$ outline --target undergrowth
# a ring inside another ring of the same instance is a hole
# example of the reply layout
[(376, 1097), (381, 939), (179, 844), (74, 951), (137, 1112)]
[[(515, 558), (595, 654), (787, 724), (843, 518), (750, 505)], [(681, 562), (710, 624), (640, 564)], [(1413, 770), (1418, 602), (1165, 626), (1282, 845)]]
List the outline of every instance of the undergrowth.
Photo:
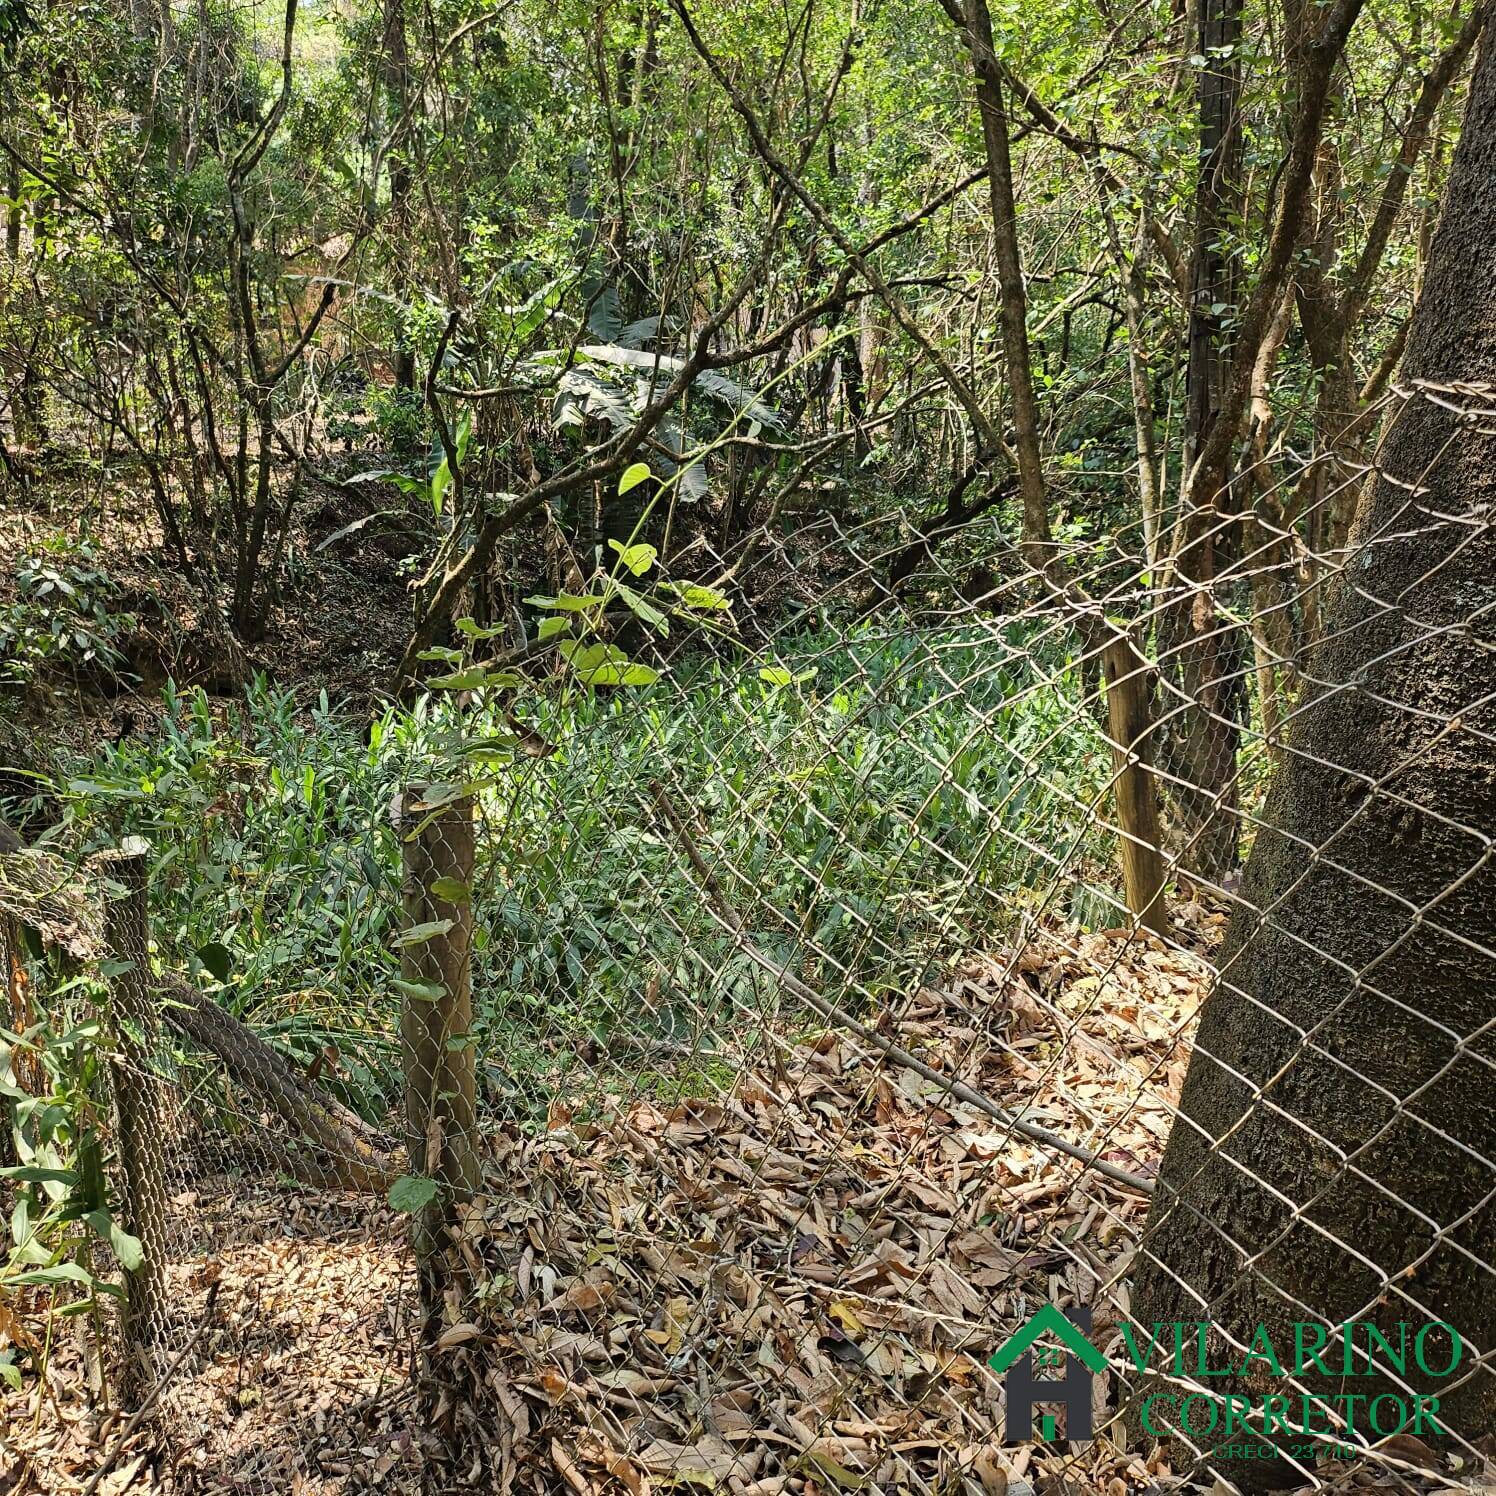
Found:
[[(1060, 648), (982, 628), (889, 637), (867, 628), (782, 637), (773, 660), (700, 656), (676, 662), (660, 684), (640, 691), (591, 692), (545, 685), (466, 706), (435, 697), (367, 721), (256, 681), (240, 705), (167, 689), (157, 728), (66, 762), (58, 787), (67, 815), (58, 835), (82, 855), (136, 831), (153, 842), (152, 920), (160, 958), (215, 986), (221, 1001), (303, 1062), (318, 1066), (366, 1116), (386, 1115), (397, 1092), (398, 1053), (393, 1039), (400, 856), (390, 805), (402, 784), (456, 778), (454, 741), (488, 759), (476, 877), (474, 983), (483, 1082), (491, 1101), (530, 1114), (558, 1092), (568, 1066), (613, 1060), (637, 1079), (657, 1053), (689, 1048), (703, 1066), (724, 1034), (741, 1041), (759, 1010), (780, 1004), (778, 985), (737, 947), (656, 810), (650, 786), (664, 786), (757, 945), (841, 1002), (874, 1005), (882, 993), (905, 993), (940, 963), (988, 940), (1053, 881), (1054, 861), (1093, 866), (1111, 851), (1091, 812), (1108, 775), (1103, 741), (1074, 706), (1080, 688)], [(1103, 923), (1112, 916), (1083, 890), (1066, 913)], [(521, 724), (545, 757), (515, 752), (515, 719)]]

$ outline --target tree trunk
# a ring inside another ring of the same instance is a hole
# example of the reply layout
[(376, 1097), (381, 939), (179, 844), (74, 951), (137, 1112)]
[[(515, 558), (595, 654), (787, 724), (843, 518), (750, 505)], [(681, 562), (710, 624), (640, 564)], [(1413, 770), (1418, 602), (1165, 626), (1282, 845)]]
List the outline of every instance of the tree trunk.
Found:
[[(1496, 428), (1447, 407), (1491, 403), (1479, 391), (1414, 390), (1386, 438), (1379, 480), (1363, 505), (1278, 773), (1221, 960), (1222, 977), (1206, 1005), (1155, 1199), (1132, 1307), (1137, 1322), (1208, 1319), (1245, 1345), (1259, 1322), (1291, 1346), (1294, 1322), (1370, 1321), (1391, 1337), (1396, 1325), (1453, 1324), (1465, 1344), (1460, 1375), (1432, 1378), (1410, 1362), (1404, 1379), (1416, 1391), (1439, 1396), (1442, 1428), (1471, 1441), (1496, 1425), (1496, 1375), (1474, 1361), (1496, 1345), (1496, 1192), (1496, 1088), (1490, 1079), (1496, 1059), (1496, 866), (1489, 851), (1496, 806), (1490, 744), (1496, 732), (1496, 660), (1489, 623), (1496, 606)], [(1484, 44), (1404, 369), (1408, 383), (1491, 385), (1496, 372), (1496, 48)], [(1382, 1357), (1353, 1381), (1311, 1373), (1296, 1379), (1307, 1391), (1372, 1395), (1396, 1390)], [(1218, 1464), (1244, 1485), (1262, 1486), (1282, 1468)], [(1209, 1384), (1215, 1396), (1249, 1389), (1229, 1379)]]
[(999, 291), (1003, 346), (1013, 406), (1014, 437), (1022, 510), (1022, 543), (1026, 559), (1038, 572), (1048, 568), (1050, 532), (1039, 442), (1037, 404), (1034, 390), (1027, 327), (1027, 300), (1017, 236), (1015, 202), (1006, 107), (986, 0), (965, 0), (967, 37), (976, 76), (976, 89), (990, 179), (990, 200)]
[(142, 1265), (126, 1275), (123, 1329), (127, 1357), (122, 1380), (126, 1399), (140, 1400), (152, 1389), (157, 1373), (153, 1355), (168, 1328), (168, 1238), (166, 1206), (169, 1185), (164, 1153), (166, 1120), (161, 1081), (155, 1072), (159, 1029), (148, 973), (147, 843), (130, 836), (105, 864), (114, 886), (106, 897), (108, 949), (121, 969), (110, 979), (109, 1025), (121, 1059), (111, 1064), (118, 1127), (117, 1138), (124, 1224), (142, 1245)]
[[(389, 219), (394, 289), (397, 299), (406, 300), (411, 282), (409, 268), (411, 223), (410, 202), (412, 175), (409, 158), (412, 123), (409, 117), (409, 55), (404, 0), (385, 0), (383, 22), (382, 80), (386, 96), (386, 112), (392, 136), (391, 149)], [(397, 308), (393, 374), (396, 387), (405, 391), (415, 389), (415, 357), (402, 310)]]
[(1182, 508), (1172, 547), (1178, 596), (1159, 617), (1159, 665), (1174, 685), (1158, 749), (1172, 778), (1181, 844), (1180, 866), (1217, 885), (1223, 882), (1237, 863), (1237, 691), (1234, 686), (1240, 643), (1220, 619), (1214, 594), (1236, 538), (1230, 515), (1229, 449), (1200, 474), (1194, 471), (1226, 404), (1233, 362), (1227, 336), (1238, 302), (1238, 260), (1229, 243), (1241, 208), (1241, 0), (1205, 0), (1199, 11), (1198, 52), (1209, 61), (1199, 71), (1200, 162), (1196, 190), (1182, 472)]
[(1223, 403), (1230, 363), (1225, 332), (1238, 298), (1237, 258), (1228, 243), (1241, 207), (1242, 134), (1240, 120), (1241, 76), (1241, 0), (1207, 0), (1200, 15), (1199, 51), (1209, 62), (1199, 71), (1200, 163), (1195, 202), (1195, 228), (1191, 267), (1192, 289), (1189, 320), (1184, 471), (1187, 475), (1206, 440)]
[(1118, 637), (1106, 646), (1101, 657), (1105, 680), (1109, 739), (1112, 747), (1115, 780), (1114, 787), (1126, 908), (1142, 927), (1166, 939), (1171, 932), (1165, 899), (1166, 865), (1162, 854), (1155, 781), (1151, 766), (1151, 695), (1147, 665), (1127, 638)]

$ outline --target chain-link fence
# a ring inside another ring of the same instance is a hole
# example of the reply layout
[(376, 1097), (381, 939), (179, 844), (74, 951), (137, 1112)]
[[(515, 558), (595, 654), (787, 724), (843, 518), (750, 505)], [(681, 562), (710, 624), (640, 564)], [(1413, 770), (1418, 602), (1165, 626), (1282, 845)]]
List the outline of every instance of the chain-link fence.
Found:
[(99, 1405), (128, 1411), (10, 1422), (15, 1468), (41, 1473), (66, 1439), (94, 1439), (103, 1490), (344, 1490), (1114, 1492), (1228, 1482), (1355, 1489), (1477, 1489), (1490, 1481), (1496, 1378), (1493, 779), (1492, 514), (1452, 444), (1487, 452), (1496, 400), (1487, 388), (1418, 386), (1389, 427), (1443, 432), (1416, 469), (1388, 460), (1259, 492), (1244, 469), (1224, 503), (1169, 528), (1013, 545), (992, 478), (973, 470), (925, 525), (778, 515), (724, 556), (700, 540), (671, 566), (622, 544), (603, 601), (550, 599), (548, 617), (576, 619), (456, 672), (440, 703), (418, 709), (423, 757), (369, 837), (393, 932), (383, 993), (309, 1059), (276, 1038), (274, 993), (247, 1009), (180, 977), (170, 929), (146, 931), (145, 886), (172, 849), (130, 847), (95, 871), (108, 914), (96, 953), (115, 1105), (107, 1135), (116, 1197), (145, 1265), (124, 1274), (123, 1345)]

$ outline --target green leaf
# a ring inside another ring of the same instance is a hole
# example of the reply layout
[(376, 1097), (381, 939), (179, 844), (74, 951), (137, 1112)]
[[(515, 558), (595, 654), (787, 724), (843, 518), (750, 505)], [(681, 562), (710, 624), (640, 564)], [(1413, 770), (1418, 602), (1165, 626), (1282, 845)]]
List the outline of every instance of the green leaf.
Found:
[(388, 1193), (389, 1202), (396, 1211), (414, 1214), (423, 1210), (435, 1199), (438, 1192), (437, 1181), (425, 1176), (403, 1175), (392, 1184)]
[(602, 605), (607, 599), (601, 594), (578, 595), (562, 592), (555, 597), (539, 596), (528, 597), (523, 601), (533, 606), (575, 613)]
[(669, 620), (660, 610), (643, 597), (621, 582), (615, 581), (614, 585), (617, 592), (632, 612), (655, 628), (660, 634), (669, 636)]
[(404, 949), (411, 948), (425, 943), (453, 929), (455, 921), (451, 918), (419, 923), (402, 932), (396, 936), (393, 943), (399, 948)]
[(128, 1272), (138, 1271), (144, 1264), (145, 1258), (143, 1248), (139, 1239), (123, 1230), (105, 1210), (99, 1209), (86, 1214), (85, 1220), (100, 1238), (109, 1243), (122, 1267)]
[(479, 666), (471, 666), (462, 670), (428, 680), (425, 684), (432, 689), (461, 690), (492, 689), (512, 689), (521, 684), (521, 679), (517, 673), (510, 671), (491, 671)]
[(586, 644), (577, 640), (564, 640), (559, 647), (561, 655), (576, 671), (589, 670), (606, 663), (627, 664), (628, 658), (623, 650), (613, 645), (596, 643)]
[(123, 1298), (123, 1291), (114, 1285), (98, 1280), (77, 1264), (68, 1262), (63, 1262), (14, 1274), (7, 1279), (7, 1286), (26, 1283), (39, 1284), (76, 1283), (97, 1291), (109, 1292)]
[(440, 518), (445, 493), (452, 480), (452, 474), (447, 461), (444, 457), (430, 481), (429, 494), (435, 516)]
[(449, 877), (442, 877), (434, 881), (430, 887), (430, 892), (440, 899), (450, 903), (467, 903), (471, 901), (471, 890), (468, 885), (460, 880)]
[(689, 583), (675, 583), (671, 585), (685, 607), (699, 611), (722, 610), (730, 609), (731, 605), (729, 600), (721, 591), (705, 585)]
[(635, 576), (640, 576), (647, 572), (654, 563), (658, 555), (658, 549), (653, 545), (644, 543), (625, 545), (617, 540), (610, 538), (609, 545), (620, 557), (624, 566)]
[(793, 673), (782, 666), (767, 666), (761, 668), (758, 673), (760, 680), (771, 686), (779, 688), (795, 684), (802, 684), (813, 679), (816, 673), (814, 669), (808, 669)]
[(76, 1183), (78, 1177), (75, 1171), (67, 1169), (46, 1167), (34, 1165), (0, 1167), (0, 1178), (7, 1178), (26, 1183), (53, 1182), (68, 1185)]
[(196, 950), (197, 957), (218, 982), (228, 982), (232, 969), (232, 953), (224, 943), (217, 941), (209, 941)]
[(583, 684), (594, 686), (645, 686), (655, 683), (659, 678), (660, 672), (650, 667), (638, 664), (622, 665), (607, 663), (578, 674)]
[(439, 646), (434, 646), (419, 652), (417, 658), (422, 661), (437, 662), (452, 664), (459, 664), (463, 658), (463, 652), (455, 648)]
[(455, 621), (455, 628), (469, 638), (477, 640), (487, 640), (502, 635), (505, 631), (504, 624), (486, 627), (478, 625), (472, 617), (464, 617)]
[(486, 682), (487, 672), (480, 667), (472, 666), (458, 671), (430, 678), (425, 684), (432, 689), (458, 690), (481, 689)]
[(543, 642), (559, 634), (569, 631), (572, 625), (572, 619), (566, 616), (552, 616), (540, 620), (538, 631), (538, 640)]
[(618, 493), (621, 497), (642, 482), (651, 477), (651, 470), (647, 463), (637, 462), (627, 468), (619, 480)]
[(141, 800), (149, 798), (149, 791), (135, 786), (84, 779), (73, 779), (68, 781), (68, 788), (71, 793), (92, 798), (113, 798), (129, 800)]
[(413, 1000), (423, 1002), (438, 1002), (448, 995), (446, 988), (440, 983), (413, 981), (396, 977), (393, 984), (400, 992)]

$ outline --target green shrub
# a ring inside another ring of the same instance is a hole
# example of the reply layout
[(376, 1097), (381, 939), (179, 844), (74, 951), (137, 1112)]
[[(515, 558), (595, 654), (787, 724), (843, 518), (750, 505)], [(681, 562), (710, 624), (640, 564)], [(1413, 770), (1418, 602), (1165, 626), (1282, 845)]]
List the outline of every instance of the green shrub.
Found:
[(55, 536), (22, 560), (16, 571), (16, 597), (0, 607), (0, 678), (17, 684), (30, 680), (41, 665), (50, 664), (76, 671), (93, 670), (117, 677), (126, 661), (118, 645), (137, 622), (132, 614), (114, 610), (121, 589), (100, 563), (90, 540)]
[(160, 733), (107, 747), (72, 765), (61, 789), (80, 851), (138, 830), (153, 839), (152, 901), (157, 940), (177, 962), (220, 984), (222, 1000), (303, 1061), (334, 1045), (352, 1101), (373, 1116), (392, 1098), (399, 854), (389, 817), (392, 794), (412, 778), (452, 779), (459, 741), (467, 762), (497, 758), (482, 777), (474, 981), (480, 1039), (497, 1088), (547, 1091), (578, 1039), (625, 1028), (652, 1041), (710, 1037), (780, 999), (776, 986), (733, 945), (654, 808), (652, 782), (669, 787), (758, 943), (808, 980), (852, 1002), (909, 991), (935, 967), (995, 937), (1016, 910), (1053, 881), (1053, 865), (1110, 855), (1089, 808), (1107, 779), (1105, 746), (1073, 704), (1077, 687), (1063, 657), (976, 628), (933, 636), (806, 633), (779, 641), (776, 658), (679, 660), (659, 686), (640, 691), (530, 690), (516, 710), (556, 752), (507, 761), (507, 709), (429, 699), (361, 726), (321, 700), (308, 709), (257, 680), (242, 706), (216, 711), (201, 693), (168, 693)]

